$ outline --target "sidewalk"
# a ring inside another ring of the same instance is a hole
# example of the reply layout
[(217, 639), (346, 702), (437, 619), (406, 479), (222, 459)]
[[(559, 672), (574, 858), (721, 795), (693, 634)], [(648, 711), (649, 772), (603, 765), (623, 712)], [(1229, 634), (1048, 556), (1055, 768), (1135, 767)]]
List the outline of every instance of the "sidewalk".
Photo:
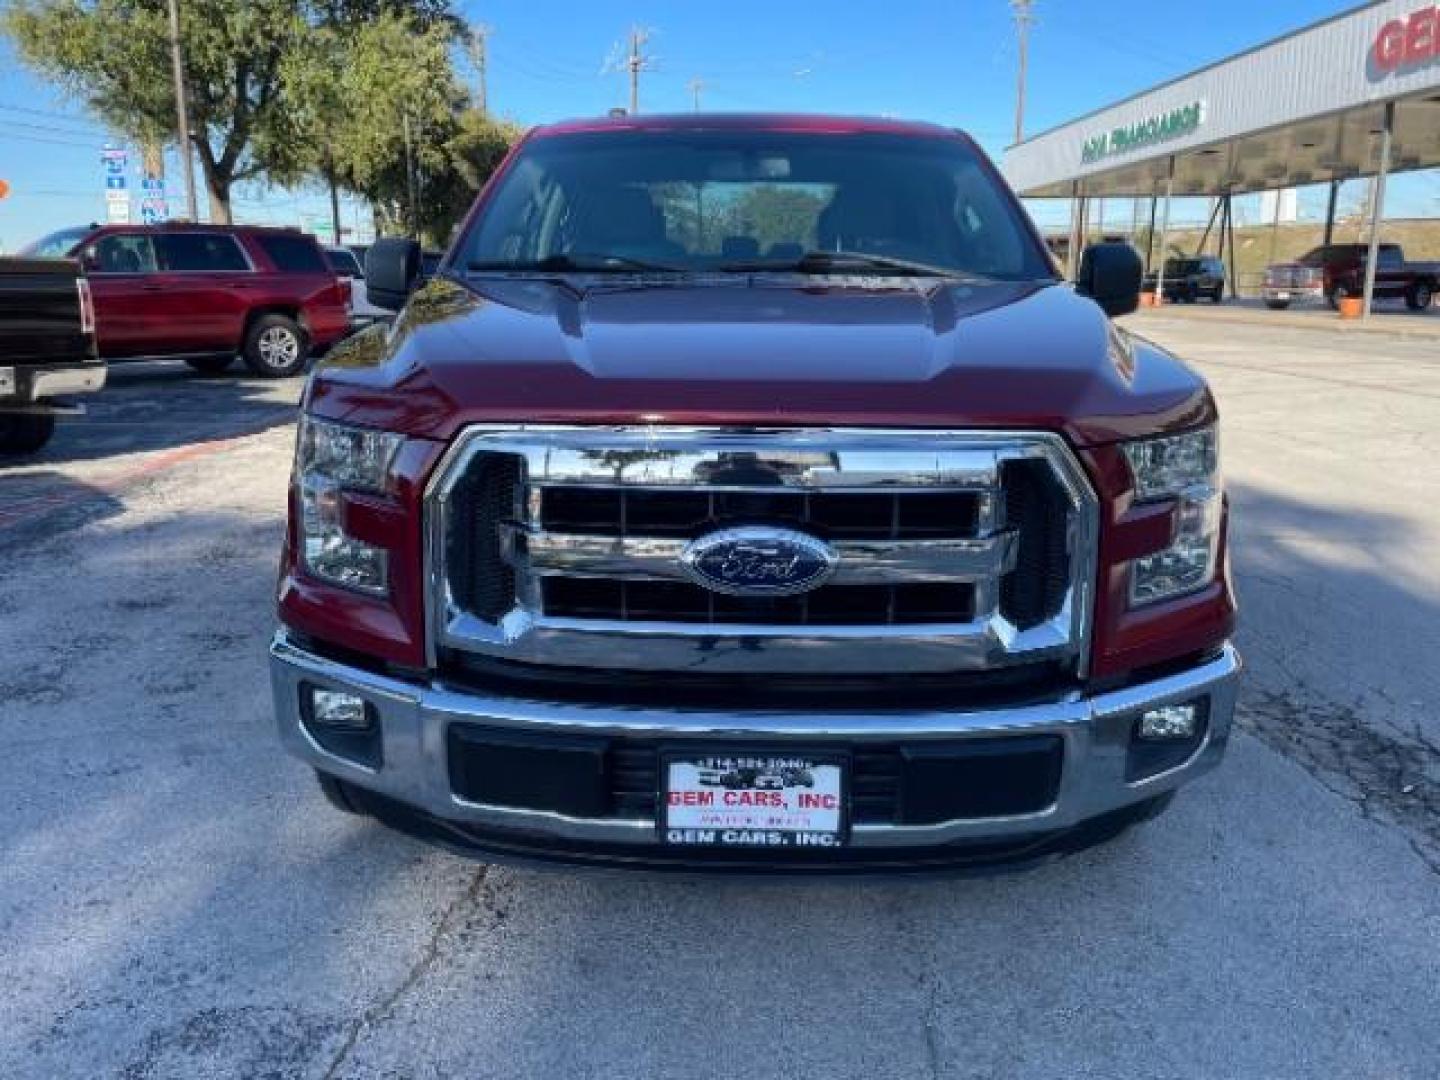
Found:
[(1160, 308), (1143, 308), (1126, 318), (1138, 327), (1156, 319), (1182, 319), (1199, 322), (1215, 322), (1263, 327), (1321, 330), (1330, 332), (1372, 334), (1440, 340), (1440, 308), (1433, 307), (1425, 312), (1410, 311), (1399, 302), (1389, 301), (1381, 302), (1368, 320), (1343, 320), (1324, 304), (1313, 304), (1281, 310), (1269, 310), (1260, 300), (1243, 298), (1239, 300), (1227, 300), (1219, 306), (1206, 302), (1193, 304), (1169, 303)]

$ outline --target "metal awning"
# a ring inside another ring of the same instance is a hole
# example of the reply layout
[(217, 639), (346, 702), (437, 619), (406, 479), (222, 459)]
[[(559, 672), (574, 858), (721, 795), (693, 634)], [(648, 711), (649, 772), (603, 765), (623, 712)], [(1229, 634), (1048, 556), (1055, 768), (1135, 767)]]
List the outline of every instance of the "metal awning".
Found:
[(1192, 73), (1014, 145), (1005, 152), (1004, 171), (1015, 190), (1026, 197), (1143, 197), (1165, 191), (1173, 160), (1174, 195), (1239, 194), (1377, 174), (1387, 104), (1395, 104), (1390, 172), (1440, 167), (1440, 7), (1411, 0), (1388, 0), (1356, 9)]
[[(1021, 196), (1072, 198), (1071, 272), (1080, 240), (1086, 233), (1087, 203), (1096, 198), (1150, 196), (1153, 240), (1156, 197), (1165, 200), (1160, 232), (1162, 252), (1174, 195), (1221, 197), (1221, 234), (1233, 236), (1231, 196), (1331, 181), (1326, 230), (1328, 243), (1335, 207), (1336, 181), (1376, 175), (1363, 310), (1369, 317), (1386, 176), (1390, 173), (1440, 167), (1440, 6), (1415, 0), (1380, 0), (1285, 36), (1018, 143), (1006, 150), (1003, 169), (1012, 186)], [(1156, 289), (1163, 293), (1163, 263)]]

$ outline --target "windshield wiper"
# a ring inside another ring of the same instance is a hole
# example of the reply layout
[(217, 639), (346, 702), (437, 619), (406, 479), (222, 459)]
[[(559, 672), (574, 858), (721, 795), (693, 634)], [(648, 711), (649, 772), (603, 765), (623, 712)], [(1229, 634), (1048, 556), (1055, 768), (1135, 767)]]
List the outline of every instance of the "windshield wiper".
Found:
[(467, 265), (467, 270), (473, 272), (499, 271), (506, 272), (566, 273), (647, 272), (683, 272), (685, 268), (615, 254), (570, 252), (552, 254), (536, 260), (522, 262), (499, 260), (472, 260)]
[(952, 279), (985, 280), (977, 276), (965, 274), (953, 269), (930, 264), (875, 254), (843, 250), (834, 251), (812, 250), (790, 260), (765, 260), (761, 259), (721, 264), (720, 270), (735, 272), (759, 272), (770, 271), (820, 274), (869, 269), (909, 275), (943, 277)]

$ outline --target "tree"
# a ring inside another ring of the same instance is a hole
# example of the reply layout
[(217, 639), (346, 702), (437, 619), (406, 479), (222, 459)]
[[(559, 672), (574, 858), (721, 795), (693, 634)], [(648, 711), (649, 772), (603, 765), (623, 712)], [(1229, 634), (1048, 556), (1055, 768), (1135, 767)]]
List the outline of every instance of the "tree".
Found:
[(344, 33), (313, 33), (285, 70), (286, 94), (310, 152), (307, 171), (332, 176), (338, 185), (365, 197), (375, 209), (380, 225), (388, 231), (443, 241), (520, 133), (518, 128), (469, 107), (469, 95), (453, 70), (452, 28), (437, 22), (427, 27), (408, 16), (385, 13)]
[[(201, 164), (214, 221), (229, 222), (234, 184), (257, 177), (288, 183), (314, 168), (313, 146), (302, 127), (304, 115), (284, 93), (287, 76), (304, 57), (321, 66), (313, 73), (312, 84), (342, 75), (333, 67), (335, 51), (313, 48), (317, 28), (328, 27), (343, 36), (403, 10), (409, 25), (446, 38), (458, 26), (446, 0), (184, 0), (179, 9), (194, 147)], [(166, 140), (174, 130), (175, 104), (171, 77), (166, 0), (19, 0), (0, 17), (0, 26), (14, 38), (23, 61), (61, 85), (113, 128), (136, 140)], [(366, 85), (364, 97), (386, 97), (394, 89), (383, 82)]]

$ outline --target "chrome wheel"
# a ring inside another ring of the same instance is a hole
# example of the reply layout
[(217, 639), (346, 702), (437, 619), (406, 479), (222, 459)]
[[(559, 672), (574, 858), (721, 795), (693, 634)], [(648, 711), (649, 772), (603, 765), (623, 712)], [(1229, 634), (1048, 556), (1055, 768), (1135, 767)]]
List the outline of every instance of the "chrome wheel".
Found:
[(258, 352), (263, 363), (268, 367), (283, 370), (293, 367), (299, 357), (300, 343), (295, 334), (286, 327), (273, 326), (264, 330), (259, 336), (257, 342)]

